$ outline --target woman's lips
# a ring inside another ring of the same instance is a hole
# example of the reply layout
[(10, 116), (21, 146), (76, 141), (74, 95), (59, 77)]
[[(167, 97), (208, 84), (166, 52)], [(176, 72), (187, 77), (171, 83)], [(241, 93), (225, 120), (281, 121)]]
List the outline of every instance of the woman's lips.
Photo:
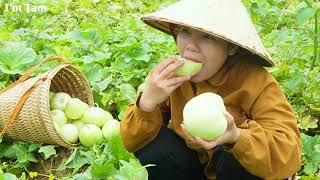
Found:
[(182, 58), (190, 60), (195, 62), (202, 63), (199, 59), (200, 58), (188, 57), (182, 57)]

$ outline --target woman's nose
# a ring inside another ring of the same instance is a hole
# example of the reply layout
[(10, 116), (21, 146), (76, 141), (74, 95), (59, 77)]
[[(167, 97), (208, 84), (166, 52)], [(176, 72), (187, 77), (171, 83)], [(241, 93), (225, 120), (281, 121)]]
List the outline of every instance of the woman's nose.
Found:
[(198, 48), (197, 40), (193, 37), (191, 38), (190, 39), (187, 44), (186, 49), (187, 50), (191, 51), (195, 51), (195, 52), (199, 51), (199, 46)]

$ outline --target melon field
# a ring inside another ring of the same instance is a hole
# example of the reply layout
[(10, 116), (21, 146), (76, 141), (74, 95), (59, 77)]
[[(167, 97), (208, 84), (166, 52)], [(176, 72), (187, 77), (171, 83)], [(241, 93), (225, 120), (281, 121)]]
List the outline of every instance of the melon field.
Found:
[[(176, 54), (177, 50), (173, 38), (144, 24), (140, 19), (142, 15), (159, 9), (177, 1), (174, 0), (29, 0), (0, 0), (0, 91), (19, 79), (30, 68), (51, 57), (60, 57), (67, 60), (81, 72), (87, 80), (92, 92), (95, 107), (99, 107), (110, 114), (114, 120), (121, 121), (128, 104), (134, 103), (149, 71), (158, 63), (169, 56)], [(293, 108), (297, 119), (303, 145), (301, 168), (297, 174), (297, 179), (308, 180), (320, 180), (320, 2), (316, 0), (242, 0), (246, 7), (265, 46), (277, 65), (267, 70), (276, 78), (287, 97)], [(15, 141), (0, 135), (0, 180), (12, 180), (41, 179), (58, 180), (73, 179), (80, 180), (93, 179), (124, 180), (148, 180), (147, 167), (142, 166), (133, 154), (125, 150), (119, 135), (114, 135), (110, 138), (105, 138), (103, 134), (99, 135), (99, 143), (90, 144), (86, 143), (81, 144), (76, 133), (70, 140), (81, 145), (70, 148), (50, 144)], [(50, 62), (39, 67), (31, 76), (35, 77), (61, 64), (57, 62)], [(95, 129), (102, 130), (103, 124), (98, 123)], [(68, 120), (60, 119), (58, 123), (66, 124)], [(68, 116), (78, 116), (75, 112)], [(73, 127), (64, 130), (70, 132)], [(0, 100), (1, 105), (7, 103)], [(110, 134), (118, 134), (116, 130)], [(0, 130), (5, 124), (0, 124)], [(88, 108), (85, 104), (84, 111)]]

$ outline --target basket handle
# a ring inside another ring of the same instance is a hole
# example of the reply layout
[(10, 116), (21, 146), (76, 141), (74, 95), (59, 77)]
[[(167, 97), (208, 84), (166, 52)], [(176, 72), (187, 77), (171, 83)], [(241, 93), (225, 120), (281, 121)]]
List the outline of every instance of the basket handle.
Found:
[(59, 61), (64, 63), (65, 64), (70, 64), (70, 62), (69, 61), (62, 58), (56, 57), (51, 57), (53, 58), (49, 58), (44, 61), (33, 67), (32, 67), (27, 71), (16, 81), (10, 85), (5, 88), (1, 90), (0, 89), (0, 94), (14, 87), (18, 84), (28, 79), (32, 73), (36, 71), (41, 65), (47, 63), (51, 61)]
[[(2, 130), (0, 130), (0, 136), (3, 136), (6, 132), (9, 127), (13, 122), (16, 118), (18, 114), (34, 88), (35, 88), (40, 80), (45, 81), (47, 77), (43, 77), (45, 78), (40, 78), (24, 93), (18, 102), (16, 106), (13, 111), (8, 120), (4, 125)], [(18, 84), (24, 81), (29, 78), (31, 74), (41, 66), (41, 65), (51, 61), (59, 61), (64, 63), (65, 64), (70, 64), (70, 62), (69, 61), (62, 58), (56, 57), (51, 57), (53, 58), (49, 58), (35, 66), (31, 68), (24, 74), (15, 82), (9, 86), (2, 90), (0, 90), (0, 93), (7, 91), (7, 90), (12, 88)]]

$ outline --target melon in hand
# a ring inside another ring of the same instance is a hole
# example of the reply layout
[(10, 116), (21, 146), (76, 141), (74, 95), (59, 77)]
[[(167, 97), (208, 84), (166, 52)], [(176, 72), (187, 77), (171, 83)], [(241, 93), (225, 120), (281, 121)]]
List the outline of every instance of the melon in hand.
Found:
[(193, 98), (187, 102), (183, 110), (183, 126), (192, 136), (196, 137), (200, 137), (206, 140), (211, 141), (216, 139), (225, 133), (227, 126), (227, 121), (224, 115), (226, 109), (224, 105), (223, 100), (220, 96), (214, 93), (208, 92), (207, 93), (203, 93)]
[(199, 62), (197, 62), (183, 58), (182, 58), (178, 56), (178, 60), (183, 61), (184, 61), (184, 64), (182, 66), (175, 70), (175, 74), (178, 76), (185, 76), (190, 75), (188, 76), (193, 76), (200, 72), (201, 68), (202, 68), (203, 64)]

